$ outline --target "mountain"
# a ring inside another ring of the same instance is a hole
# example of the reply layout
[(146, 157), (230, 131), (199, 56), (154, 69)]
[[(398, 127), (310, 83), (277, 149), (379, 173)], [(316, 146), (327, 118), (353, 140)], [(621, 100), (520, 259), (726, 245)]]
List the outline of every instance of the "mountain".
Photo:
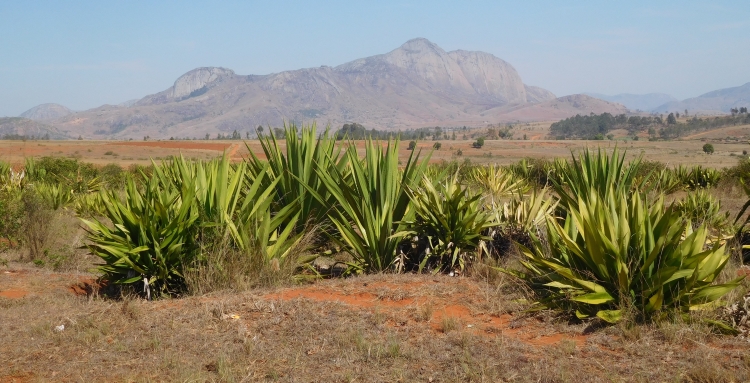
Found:
[(584, 109), (549, 104), (549, 113), (544, 107), (518, 112), (518, 110), (556, 100), (555, 95), (544, 89), (524, 84), (516, 69), (509, 63), (488, 53), (459, 50), (448, 52), (426, 39), (412, 39), (391, 52), (352, 61), (335, 67), (323, 66), (263, 75), (240, 75), (229, 69), (218, 67), (196, 68), (179, 77), (170, 88), (124, 105), (106, 105), (86, 111), (74, 113), (54, 120), (54, 125), (71, 136), (82, 135), (87, 138), (138, 138), (149, 135), (153, 138), (214, 136), (218, 133), (228, 134), (237, 129), (241, 134), (254, 131), (258, 125), (280, 126), (284, 121), (309, 122), (315, 120), (320, 124), (339, 128), (343, 123), (356, 122), (369, 128), (386, 129), (403, 129), (441, 124), (445, 126), (483, 124), (487, 122), (512, 121), (503, 113), (520, 113), (526, 119), (541, 119), (530, 114), (536, 110), (540, 116), (598, 112), (603, 110), (585, 108), (602, 106), (591, 102), (580, 103)]
[(610, 96), (596, 93), (583, 93), (592, 97), (607, 101), (621, 104), (632, 110), (650, 111), (657, 107), (670, 102), (679, 101), (670, 95), (661, 93), (637, 94), (627, 94), (627, 93)]
[(63, 105), (51, 103), (46, 103), (34, 107), (22, 113), (20, 117), (38, 121), (47, 121), (54, 120), (71, 114), (74, 112)]
[(750, 82), (741, 86), (722, 89), (706, 93), (697, 97), (687, 99), (682, 101), (670, 102), (656, 107), (653, 111), (659, 113), (679, 112), (682, 113), (686, 110), (691, 114), (718, 114), (729, 113), (731, 108), (750, 107)]
[(60, 139), (69, 138), (68, 136), (54, 127), (41, 122), (21, 117), (2, 117), (0, 120), (0, 138), (8, 136), (43, 137), (47, 135), (52, 139)]

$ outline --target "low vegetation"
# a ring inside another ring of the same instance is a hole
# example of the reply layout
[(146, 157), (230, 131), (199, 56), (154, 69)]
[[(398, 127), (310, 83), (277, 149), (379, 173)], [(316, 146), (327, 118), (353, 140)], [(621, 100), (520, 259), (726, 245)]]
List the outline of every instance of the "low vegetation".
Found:
[[(261, 138), (263, 154), (234, 163), (227, 155), (207, 162), (174, 157), (148, 167), (122, 169), (114, 164), (99, 168), (70, 159), (28, 159), (22, 168), (0, 163), (0, 245), (22, 262), (30, 261), (42, 267), (64, 268), (75, 257), (96, 258), (98, 275), (117, 299), (141, 297), (152, 301), (228, 290), (241, 291), (340, 275), (395, 279), (411, 275), (466, 275), (481, 279), (493, 296), (486, 304), (503, 301), (502, 314), (543, 315), (594, 328), (618, 329), (625, 339), (636, 331), (673, 326), (734, 335), (747, 332), (747, 313), (742, 311), (749, 283), (739, 276), (749, 205), (722, 200), (750, 176), (750, 164), (742, 157), (738, 166), (722, 171), (697, 166), (672, 168), (640, 159), (628, 162), (620, 151), (583, 151), (568, 160), (527, 160), (504, 166), (483, 166), (457, 162), (429, 163), (431, 155), (411, 146), (408, 159), (398, 161), (399, 139), (340, 145), (336, 136), (312, 126), (284, 126), (285, 146), (273, 131)], [(405, 351), (398, 342), (382, 343), (354, 333), (348, 344), (377, 365), (384, 358), (398, 359)], [(55, 230), (62, 220), (76, 220), (85, 226), (85, 236), (70, 243), (85, 250), (59, 251)], [(468, 345), (463, 322), (446, 313), (437, 321), (444, 336), (455, 336), (456, 344)], [(429, 321), (433, 314), (414, 314), (415, 321)], [(229, 313), (216, 312), (215, 317), (228, 321)], [(464, 347), (466, 358), (478, 358)], [(464, 364), (482, 370), (474, 361)], [(481, 343), (488, 350), (498, 346)], [(222, 369), (219, 360), (211, 368)]]

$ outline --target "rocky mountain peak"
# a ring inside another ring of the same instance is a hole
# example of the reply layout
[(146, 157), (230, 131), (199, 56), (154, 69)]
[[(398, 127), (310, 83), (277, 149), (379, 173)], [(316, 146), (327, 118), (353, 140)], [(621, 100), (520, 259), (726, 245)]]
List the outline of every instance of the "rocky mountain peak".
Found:
[(176, 80), (172, 89), (171, 98), (178, 99), (188, 96), (193, 92), (204, 87), (210, 83), (215, 81), (223, 77), (234, 75), (234, 71), (225, 68), (217, 67), (202, 67), (190, 71), (181, 76)]

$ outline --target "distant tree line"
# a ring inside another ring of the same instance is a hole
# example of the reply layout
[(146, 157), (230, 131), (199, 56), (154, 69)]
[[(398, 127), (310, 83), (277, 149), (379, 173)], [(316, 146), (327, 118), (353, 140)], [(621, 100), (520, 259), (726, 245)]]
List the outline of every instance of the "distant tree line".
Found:
[(30, 135), (8, 134), (4, 134), (2, 137), (3, 140), (50, 140), (50, 136), (48, 132), (43, 135)]
[[(349, 123), (343, 125), (335, 134), (335, 138), (338, 140), (348, 139), (359, 140), (370, 138), (378, 140), (385, 140), (399, 138), (402, 140), (426, 140), (430, 139), (434, 141), (441, 140), (456, 140), (455, 128), (451, 128), (452, 132), (449, 136), (449, 128), (438, 127), (426, 127), (415, 129), (411, 129), (404, 131), (388, 131), (373, 129), (367, 129), (362, 125), (358, 123)], [(463, 129), (467, 129), (465, 126)]]
[(670, 139), (675, 138), (699, 131), (750, 123), (750, 117), (745, 108), (741, 108), (731, 115), (703, 118), (694, 117), (682, 122), (678, 121), (680, 113), (670, 113), (665, 120), (660, 116), (626, 116), (625, 114), (613, 115), (609, 113), (584, 115), (577, 115), (552, 124), (550, 128), (550, 135), (557, 139), (603, 139), (608, 136), (610, 131), (618, 129), (625, 129), (634, 137), (640, 132), (647, 131), (652, 139)]

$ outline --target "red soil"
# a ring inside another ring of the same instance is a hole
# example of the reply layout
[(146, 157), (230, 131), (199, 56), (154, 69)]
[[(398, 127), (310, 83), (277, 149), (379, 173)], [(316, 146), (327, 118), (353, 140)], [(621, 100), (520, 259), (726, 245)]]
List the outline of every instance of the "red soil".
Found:
[(29, 292), (21, 289), (7, 289), (9, 290), (0, 291), (0, 297), (2, 297), (12, 299), (19, 299), (29, 294)]
[(107, 145), (124, 146), (136, 146), (160, 148), (183, 149), (198, 149), (224, 151), (232, 146), (236, 146), (236, 144), (226, 143), (208, 143), (202, 142), (180, 141), (146, 141), (142, 142), (136, 141), (130, 142), (121, 142), (111, 143)]
[[(480, 312), (473, 312), (466, 304), (456, 302), (467, 302), (469, 297), (477, 292), (476, 285), (459, 282), (460, 287), (459, 291), (449, 296), (428, 296), (424, 295), (408, 296), (399, 299), (400, 294), (407, 293), (418, 294), (425, 290), (421, 287), (426, 283), (405, 283), (396, 285), (388, 283), (373, 283), (363, 287), (360, 291), (344, 293), (321, 286), (311, 286), (288, 289), (264, 296), (268, 300), (283, 300), (306, 299), (319, 302), (335, 302), (361, 309), (393, 314), (393, 318), (404, 318), (404, 322), (409, 321), (409, 309), (413, 312), (425, 307), (430, 307), (429, 327), (436, 332), (443, 332), (443, 323), (447, 320), (454, 320), (456, 325), (466, 328), (473, 333), (491, 336), (509, 336), (532, 345), (544, 346), (556, 344), (564, 340), (574, 341), (579, 346), (585, 342), (587, 336), (555, 333), (548, 335), (537, 335), (547, 332), (541, 325), (525, 323), (515, 328), (510, 327), (513, 317), (507, 314), (497, 316)], [(380, 295), (372, 293), (379, 290), (386, 294)]]

